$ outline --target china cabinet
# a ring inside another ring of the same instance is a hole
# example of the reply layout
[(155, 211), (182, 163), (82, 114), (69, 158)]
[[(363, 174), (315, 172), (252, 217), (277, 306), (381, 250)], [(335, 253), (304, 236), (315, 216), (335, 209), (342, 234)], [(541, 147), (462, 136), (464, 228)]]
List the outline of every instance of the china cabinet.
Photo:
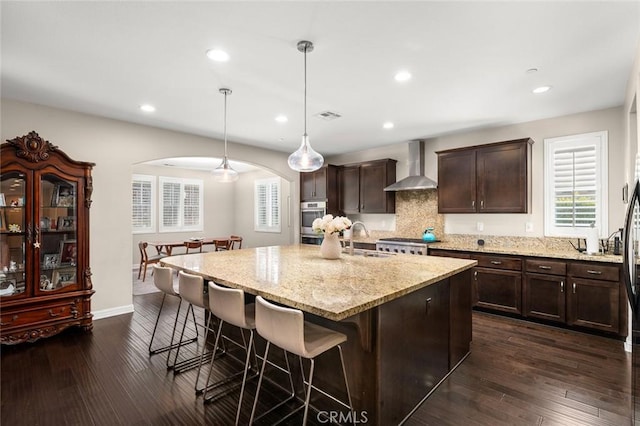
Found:
[(89, 210), (91, 203), (92, 184), (91, 171), (94, 164), (72, 160), (56, 146), (43, 139), (34, 131), (24, 136), (9, 140), (0, 147), (0, 343), (14, 344), (51, 336), (71, 326), (79, 326), (88, 331), (93, 327), (90, 300), (93, 293), (89, 260)]

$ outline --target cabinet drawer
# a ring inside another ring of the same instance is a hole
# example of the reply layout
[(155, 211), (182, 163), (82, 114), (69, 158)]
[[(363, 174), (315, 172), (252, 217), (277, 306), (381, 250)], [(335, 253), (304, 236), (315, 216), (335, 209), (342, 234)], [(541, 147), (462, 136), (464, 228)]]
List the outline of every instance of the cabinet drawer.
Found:
[(468, 253), (454, 250), (434, 249), (429, 248), (429, 255), (433, 256), (446, 257), (458, 258), (465, 259), (471, 259), (471, 255)]
[(66, 303), (30, 309), (24, 309), (19, 311), (3, 313), (0, 317), (0, 327), (7, 328), (28, 325), (50, 321), (55, 321), (73, 318), (78, 318), (78, 311), (74, 303)]
[(499, 269), (512, 270), (522, 270), (522, 260), (518, 258), (514, 258), (501, 256), (485, 255), (475, 255), (471, 257), (474, 258), (478, 261), (478, 267), (482, 267)]
[(593, 263), (586, 264), (580, 263), (569, 263), (569, 271), (568, 275), (575, 277), (589, 278), (592, 279), (612, 281), (619, 281), (619, 266), (610, 266)]
[(525, 263), (527, 272), (531, 272), (563, 276), (566, 275), (566, 263), (564, 262), (545, 259), (526, 259)]

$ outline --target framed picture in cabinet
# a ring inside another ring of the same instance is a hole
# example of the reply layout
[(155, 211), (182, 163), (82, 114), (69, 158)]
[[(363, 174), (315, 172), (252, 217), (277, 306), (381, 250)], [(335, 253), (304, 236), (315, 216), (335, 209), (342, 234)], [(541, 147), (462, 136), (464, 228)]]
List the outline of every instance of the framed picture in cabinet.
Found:
[(49, 254), (44, 254), (43, 257), (42, 268), (45, 269), (52, 269), (58, 267), (60, 263), (60, 257), (59, 253), (53, 253)]
[(51, 282), (54, 288), (55, 288), (75, 283), (76, 281), (76, 268), (65, 268), (63, 269), (58, 269), (53, 271), (52, 278)]
[(5, 214), (5, 210), (4, 208), (0, 208), (0, 231), (6, 231), (7, 229), (6, 218)]
[(70, 230), (74, 230), (75, 228), (75, 217), (71, 216), (62, 216), (57, 218), (57, 229), (60, 231)]
[(73, 185), (61, 184), (57, 184), (54, 189), (52, 198), (51, 205), (57, 207), (73, 207), (74, 205), (75, 193)]
[(59, 265), (75, 265), (77, 258), (77, 246), (76, 240), (65, 240), (60, 242), (59, 261), (58, 259)]

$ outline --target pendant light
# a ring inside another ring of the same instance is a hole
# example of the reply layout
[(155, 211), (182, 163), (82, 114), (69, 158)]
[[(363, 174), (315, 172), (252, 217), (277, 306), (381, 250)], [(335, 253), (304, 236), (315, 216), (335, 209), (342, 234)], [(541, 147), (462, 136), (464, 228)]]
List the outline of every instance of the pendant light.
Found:
[(215, 169), (212, 172), (215, 181), (227, 183), (236, 181), (239, 177), (237, 172), (229, 165), (227, 153), (227, 105), (227, 96), (233, 92), (227, 88), (222, 88), (218, 91), (224, 95), (224, 157), (221, 164)]
[(308, 41), (300, 41), (297, 45), (297, 49), (304, 54), (304, 133), (302, 137), (302, 141), (300, 147), (288, 157), (288, 164), (291, 169), (301, 172), (312, 172), (322, 167), (324, 160), (323, 156), (314, 150), (310, 145), (306, 127), (307, 119), (307, 86), (306, 82), (307, 78), (306, 61), (307, 52), (313, 52), (313, 43)]

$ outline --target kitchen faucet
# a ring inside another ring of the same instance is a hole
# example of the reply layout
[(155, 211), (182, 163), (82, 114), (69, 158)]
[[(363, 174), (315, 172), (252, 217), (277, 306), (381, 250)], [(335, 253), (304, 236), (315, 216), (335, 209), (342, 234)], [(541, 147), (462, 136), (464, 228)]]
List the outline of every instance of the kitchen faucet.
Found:
[(366, 236), (369, 237), (370, 235), (364, 223), (360, 221), (355, 221), (357, 222), (353, 222), (350, 228), (349, 241), (349, 253), (350, 255), (354, 255), (354, 245), (353, 240), (354, 232), (357, 226), (360, 225), (365, 232)]

